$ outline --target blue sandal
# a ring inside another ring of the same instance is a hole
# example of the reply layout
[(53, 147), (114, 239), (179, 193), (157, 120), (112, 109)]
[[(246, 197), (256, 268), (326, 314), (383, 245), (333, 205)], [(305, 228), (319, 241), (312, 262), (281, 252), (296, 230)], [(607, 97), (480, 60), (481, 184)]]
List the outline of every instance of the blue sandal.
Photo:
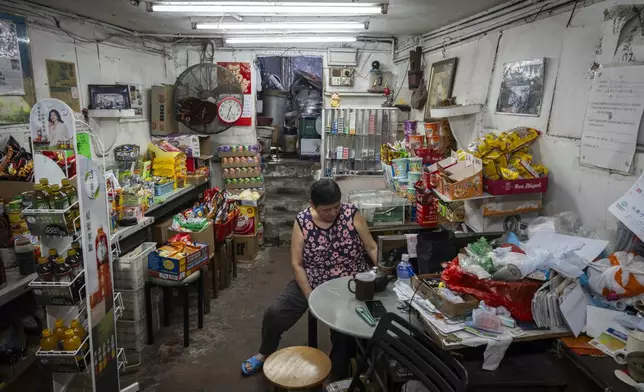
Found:
[[(259, 372), (262, 369), (264, 362), (259, 360), (253, 356), (247, 360), (242, 363), (241, 368), (242, 374), (246, 376), (250, 376), (255, 374)], [(249, 363), (251, 366), (249, 371), (245, 365)]]

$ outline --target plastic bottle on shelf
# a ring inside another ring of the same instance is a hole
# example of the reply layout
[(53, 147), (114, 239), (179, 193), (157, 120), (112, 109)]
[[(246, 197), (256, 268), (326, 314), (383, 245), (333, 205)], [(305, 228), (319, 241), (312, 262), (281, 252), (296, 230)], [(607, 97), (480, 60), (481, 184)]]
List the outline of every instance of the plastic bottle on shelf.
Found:
[[(75, 319), (71, 321), (70, 325), (70, 329), (73, 331), (74, 335), (78, 337), (81, 341), (81, 342), (85, 340), (87, 334), (85, 330), (81, 324), (77, 319)], [(85, 350), (86, 348), (87, 344), (84, 348)]]
[(72, 186), (71, 181), (68, 179), (62, 179), (61, 181), (62, 189), (61, 189), (67, 197), (69, 205), (72, 205), (78, 201), (78, 197), (76, 189)]
[(68, 264), (63, 257), (59, 257), (56, 259), (56, 263), (54, 267), (54, 282), (69, 283), (73, 280), (71, 268)]
[(59, 348), (63, 349), (62, 348), (63, 341), (65, 337), (65, 333), (68, 328), (64, 325), (64, 320), (58, 318), (55, 322), (55, 327), (53, 333), (59, 347)]
[(55, 248), (51, 248), (48, 252), (48, 260), (52, 267), (52, 268), (55, 266), (56, 260), (59, 256), (56, 249)]
[[(81, 348), (82, 342), (79, 337), (75, 335), (73, 329), (67, 329), (64, 336), (65, 336), (63, 343), (63, 347), (64, 351), (75, 352)], [(83, 358), (82, 351), (74, 358), (78, 361), (81, 361)]]
[(49, 261), (47, 257), (40, 257), (37, 264), (36, 269), (37, 274), (40, 281), (44, 281), (49, 282), (53, 281), (53, 266)]
[(50, 329), (44, 329), (42, 332), (41, 336), (40, 343), (41, 350), (49, 351), (56, 350), (58, 347), (58, 342), (57, 338), (53, 335)]
[(81, 262), (82, 265), (84, 265), (83, 260), (83, 255), (80, 243), (78, 242), (80, 241), (73, 241), (71, 245), (71, 249), (74, 249), (78, 258)]
[(50, 187), (49, 182), (47, 178), (41, 178), (39, 181), (39, 183), (47, 193), (50, 193)]
[(44, 189), (42, 185), (36, 183), (33, 188), (32, 207), (34, 209), (50, 209), (49, 200), (49, 196), (48, 192)]
[(397, 274), (398, 280), (407, 285), (411, 285), (412, 270), (412, 266), (409, 262), (409, 254), (403, 254), (400, 262), (397, 267)]
[(66, 210), (69, 206), (69, 202), (67, 197), (60, 189), (60, 185), (55, 184), (50, 187), (51, 191), (49, 195), (50, 204), (51, 208), (59, 210)]
[(76, 250), (72, 248), (67, 251), (67, 255), (66, 262), (70, 266), (72, 275), (74, 277), (78, 276), (83, 270), (83, 266), (81, 260), (78, 256)]

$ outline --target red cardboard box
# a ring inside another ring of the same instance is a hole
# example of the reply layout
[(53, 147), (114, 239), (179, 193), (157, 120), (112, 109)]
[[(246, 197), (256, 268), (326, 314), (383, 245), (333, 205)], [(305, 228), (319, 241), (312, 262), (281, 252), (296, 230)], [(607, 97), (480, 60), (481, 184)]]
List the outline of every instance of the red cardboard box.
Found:
[(505, 180), (491, 180), (487, 179), (483, 182), (488, 193), (494, 195), (520, 194), (529, 193), (545, 193), (548, 188), (548, 176), (539, 178), (529, 179)]

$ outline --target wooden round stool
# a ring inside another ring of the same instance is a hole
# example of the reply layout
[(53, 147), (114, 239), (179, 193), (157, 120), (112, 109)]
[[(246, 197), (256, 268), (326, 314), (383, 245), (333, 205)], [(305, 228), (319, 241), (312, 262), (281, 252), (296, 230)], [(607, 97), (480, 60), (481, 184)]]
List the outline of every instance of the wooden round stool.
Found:
[(328, 356), (323, 352), (314, 348), (302, 346), (295, 346), (286, 348), (278, 351), (269, 356), (266, 360), (263, 366), (263, 372), (266, 377), (276, 388), (276, 390), (299, 390), (311, 388), (319, 386), (324, 382), (330, 373), (331, 369), (331, 362)]

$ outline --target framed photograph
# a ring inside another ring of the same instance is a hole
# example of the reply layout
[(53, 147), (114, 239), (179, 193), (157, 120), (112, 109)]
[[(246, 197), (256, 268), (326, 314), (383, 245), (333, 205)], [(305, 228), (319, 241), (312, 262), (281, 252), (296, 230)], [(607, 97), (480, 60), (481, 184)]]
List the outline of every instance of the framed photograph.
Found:
[(89, 85), (90, 103), (92, 109), (129, 109), (131, 108), (129, 87), (126, 85)]
[(428, 97), (425, 109), (424, 118), (431, 118), (430, 108), (434, 107), (438, 107), (441, 101), (451, 98), (458, 58), (451, 58), (443, 61), (432, 63), (428, 89)]
[(503, 75), (498, 99), (496, 107), (496, 113), (529, 116), (539, 116), (543, 99), (544, 87), (545, 58), (529, 60), (504, 64)]
[(117, 82), (118, 85), (127, 85), (129, 91), (130, 105), (130, 109), (135, 109), (135, 115), (143, 115), (143, 85), (130, 83)]

